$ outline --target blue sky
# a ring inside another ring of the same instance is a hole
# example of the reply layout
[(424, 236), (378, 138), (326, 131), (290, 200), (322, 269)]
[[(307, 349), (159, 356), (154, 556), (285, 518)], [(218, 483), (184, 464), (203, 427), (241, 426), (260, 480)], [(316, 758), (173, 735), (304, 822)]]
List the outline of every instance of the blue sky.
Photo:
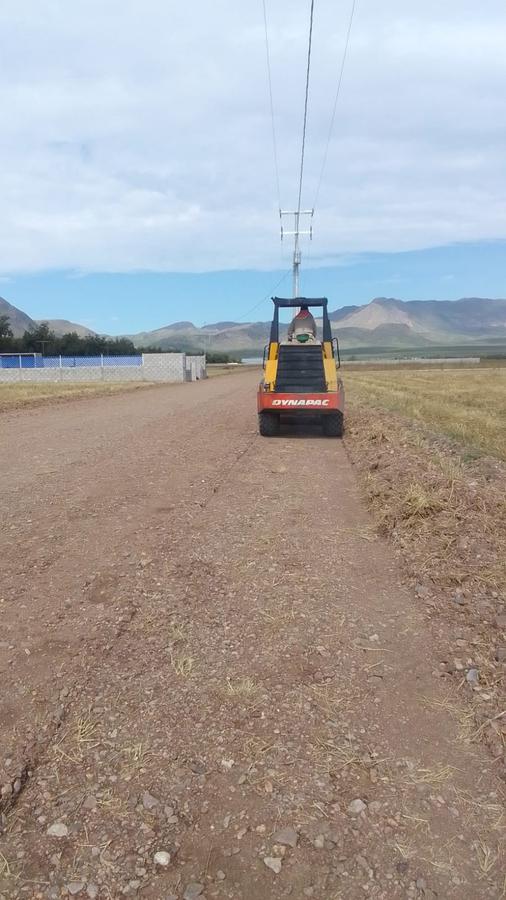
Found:
[[(0, 106), (3, 115), (0, 148), (0, 294), (33, 315), (83, 321), (98, 330), (117, 333), (147, 329), (181, 318), (199, 322), (244, 316), (274, 285), (289, 263), (289, 241), (280, 247), (278, 205), (293, 210), (297, 198), (310, 0), (266, 0), (279, 171), (279, 199), (274, 170), (262, 0), (199, 0), (177, 5), (161, 0), (89, 0), (85, 3), (4, 0), (0, 6)], [(504, 296), (502, 260), (506, 238), (506, 5), (503, 0), (425, 0), (416, 4), (400, 0), (358, 0), (334, 128), (329, 130), (352, 1), (317, 0), (315, 15), (302, 207), (315, 207), (313, 243), (302, 243), (305, 291), (328, 294), (336, 306), (388, 293), (407, 298), (454, 298), (468, 294)]]
[[(35, 318), (66, 318), (83, 324), (102, 333), (133, 333), (160, 327), (175, 321), (190, 320), (197, 324), (228, 320), (259, 321), (270, 317), (270, 296), (284, 273), (282, 269), (270, 271), (238, 271), (199, 273), (109, 273), (81, 275), (63, 272), (13, 276), (0, 285), (0, 294)], [(329, 297), (331, 308), (367, 302), (376, 296), (391, 296), (403, 299), (457, 299), (463, 296), (506, 297), (506, 241), (459, 245), (395, 254), (373, 254), (350, 257), (337, 267), (305, 269), (302, 273), (302, 290), (308, 295)], [(290, 293), (291, 276), (287, 268), (287, 275), (276, 291), (279, 295)]]

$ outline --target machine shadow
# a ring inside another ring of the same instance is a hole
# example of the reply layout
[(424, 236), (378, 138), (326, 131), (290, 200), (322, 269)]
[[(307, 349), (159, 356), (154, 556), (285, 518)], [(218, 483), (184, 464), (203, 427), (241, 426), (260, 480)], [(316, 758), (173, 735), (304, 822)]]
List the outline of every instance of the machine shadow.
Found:
[(283, 417), (277, 437), (290, 437), (300, 439), (310, 437), (315, 438), (319, 438), (326, 441), (333, 439), (323, 433), (320, 416), (313, 417), (305, 415), (303, 416), (294, 416), (293, 418)]

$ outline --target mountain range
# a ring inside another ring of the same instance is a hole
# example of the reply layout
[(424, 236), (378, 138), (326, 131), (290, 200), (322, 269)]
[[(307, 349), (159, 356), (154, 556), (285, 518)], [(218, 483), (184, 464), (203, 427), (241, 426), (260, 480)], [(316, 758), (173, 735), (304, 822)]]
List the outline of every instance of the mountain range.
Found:
[(0, 316), (6, 316), (9, 321), (10, 327), (15, 337), (21, 337), (25, 331), (32, 331), (43, 322), (48, 324), (51, 330), (58, 336), (68, 333), (73, 332), (77, 333), (81, 338), (96, 333), (86, 327), (66, 320), (56, 319), (52, 319), (34, 320), (21, 310), (0, 296)]
[[(346, 306), (329, 313), (334, 332), (338, 335), (342, 349), (373, 348), (411, 349), (453, 345), (494, 344), (506, 345), (506, 299), (464, 298), (453, 301), (404, 301), (392, 298), (376, 298), (363, 306)], [(217, 351), (241, 351), (245, 353), (260, 352), (268, 340), (270, 322), (242, 323), (224, 321), (199, 327), (188, 321), (181, 321), (150, 331), (127, 335), (138, 347), (150, 347), (190, 349), (202, 348)], [(82, 336), (93, 334), (89, 328), (64, 320), (54, 319), (34, 320), (0, 297), (0, 315), (7, 315), (15, 337), (45, 321), (58, 336), (73, 330)]]
[[(456, 344), (506, 343), (506, 299), (465, 298), (455, 301), (406, 301), (390, 298), (376, 298), (364, 306), (346, 306), (329, 313), (333, 328), (343, 349), (362, 348), (418, 348)], [(199, 328), (189, 321), (181, 321), (159, 329), (128, 336), (139, 346), (158, 345), (164, 349), (171, 346), (201, 347), (218, 351), (260, 351), (268, 341), (270, 322), (238, 323), (232, 321), (220, 322)]]

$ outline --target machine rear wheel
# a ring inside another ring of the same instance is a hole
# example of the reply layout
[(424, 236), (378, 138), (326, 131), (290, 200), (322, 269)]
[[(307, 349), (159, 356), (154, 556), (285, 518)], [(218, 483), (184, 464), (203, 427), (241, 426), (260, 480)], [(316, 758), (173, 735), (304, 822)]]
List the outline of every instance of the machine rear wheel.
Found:
[(268, 437), (274, 436), (278, 434), (280, 426), (279, 414), (264, 411), (259, 413), (259, 429), (260, 435)]
[(342, 411), (337, 411), (322, 416), (322, 426), (324, 435), (331, 437), (342, 437), (344, 430), (344, 419)]

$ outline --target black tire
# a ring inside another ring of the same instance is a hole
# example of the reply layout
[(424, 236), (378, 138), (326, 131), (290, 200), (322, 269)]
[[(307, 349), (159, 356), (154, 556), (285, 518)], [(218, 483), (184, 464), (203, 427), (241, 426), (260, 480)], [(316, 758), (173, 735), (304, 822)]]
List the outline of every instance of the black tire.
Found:
[(342, 411), (337, 411), (322, 416), (322, 427), (324, 435), (330, 437), (342, 437), (344, 430), (344, 417)]
[(260, 435), (267, 437), (271, 437), (278, 434), (280, 426), (280, 421), (279, 417), (276, 413), (266, 412), (259, 412), (259, 429)]

